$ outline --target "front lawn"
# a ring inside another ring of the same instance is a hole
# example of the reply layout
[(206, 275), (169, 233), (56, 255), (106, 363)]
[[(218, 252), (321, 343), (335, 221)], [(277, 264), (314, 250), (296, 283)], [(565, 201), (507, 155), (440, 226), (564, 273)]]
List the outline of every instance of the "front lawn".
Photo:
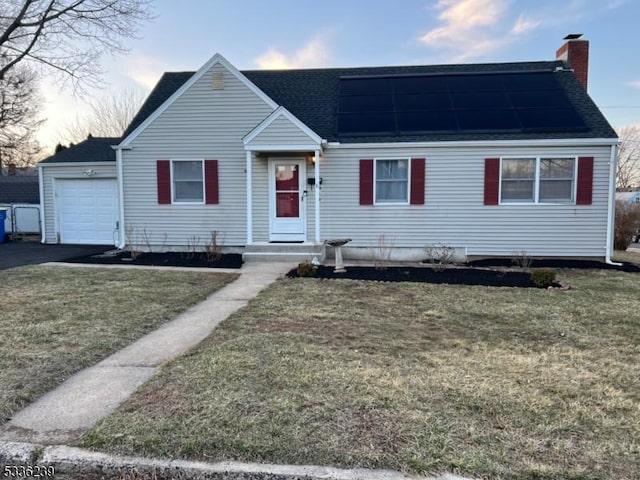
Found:
[(53, 266), (29, 266), (0, 271), (0, 392), (0, 424), (8, 420), (14, 412), (47, 391), (55, 387), (76, 371), (92, 365), (167, 321), (237, 277), (235, 274), (178, 272), (123, 269), (78, 268)]
[(215, 461), (227, 459), (273, 463), (388, 468), (421, 474), (450, 471), (477, 478), (532, 479), (632, 479), (640, 469), (640, 274), (592, 270), (563, 270), (558, 277), (574, 288), (568, 292), (528, 289), (304, 279), (283, 280), (267, 288), (254, 301), (221, 324), (208, 339), (190, 353), (166, 365), (154, 378), (86, 436), (82, 445), (117, 453)]

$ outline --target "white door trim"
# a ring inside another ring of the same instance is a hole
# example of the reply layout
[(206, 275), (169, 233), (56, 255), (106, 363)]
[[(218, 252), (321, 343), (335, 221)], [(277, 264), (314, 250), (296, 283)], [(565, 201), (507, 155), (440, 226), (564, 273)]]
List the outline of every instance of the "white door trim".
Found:
[[(306, 208), (306, 159), (303, 157), (276, 157), (268, 159), (269, 207), (269, 240), (273, 242), (302, 242), (306, 241), (307, 235)], [(299, 171), (298, 179), (299, 183), (299, 218), (280, 220), (276, 218), (275, 166), (275, 165), (298, 165)]]

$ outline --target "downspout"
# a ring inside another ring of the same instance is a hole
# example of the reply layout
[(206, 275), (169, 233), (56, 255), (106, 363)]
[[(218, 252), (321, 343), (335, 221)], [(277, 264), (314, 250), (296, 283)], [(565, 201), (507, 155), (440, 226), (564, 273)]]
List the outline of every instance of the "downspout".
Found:
[(615, 218), (615, 195), (617, 159), (616, 150), (617, 152), (617, 145), (612, 143), (610, 157), (609, 187), (607, 231), (606, 242), (606, 250), (605, 263), (618, 266), (622, 265), (621, 263), (613, 262), (611, 258), (613, 251), (613, 242)]
[(314, 227), (315, 233), (315, 243), (320, 244), (320, 195), (320, 154), (319, 150), (315, 150), (314, 155), (314, 184), (315, 188), (314, 197), (314, 203), (315, 223)]
[(40, 201), (39, 210), (41, 238), (41, 242), (42, 244), (46, 243), (46, 230), (45, 226), (44, 203), (44, 188), (43, 181), (44, 183), (43, 171), (43, 167), (40, 163), (38, 166), (39, 176), (39, 193)]
[(252, 212), (253, 201), (252, 200), (252, 151), (247, 149), (246, 154), (246, 200), (247, 204), (246, 211), (246, 238), (247, 246), (253, 243), (252, 228), (253, 217)]
[(116, 160), (117, 174), (118, 196), (119, 221), (118, 228), (118, 232), (119, 236), (117, 245), (115, 246), (119, 249), (124, 249), (126, 246), (125, 240), (124, 207), (123, 174), (123, 161), (122, 154), (124, 147), (116, 146)]

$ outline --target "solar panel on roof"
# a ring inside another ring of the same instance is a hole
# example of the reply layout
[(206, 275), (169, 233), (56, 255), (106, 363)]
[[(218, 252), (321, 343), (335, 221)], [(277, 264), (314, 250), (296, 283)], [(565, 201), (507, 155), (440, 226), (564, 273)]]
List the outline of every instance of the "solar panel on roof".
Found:
[(502, 84), (503, 76), (495, 74), (490, 75), (476, 74), (477, 75), (470, 74), (468, 75), (454, 75), (445, 77), (449, 91), (489, 91), (502, 90)]
[(560, 89), (556, 76), (551, 72), (540, 72), (536, 73), (522, 73), (506, 75), (503, 78), (504, 86), (507, 91), (516, 91), (520, 90), (533, 91)]
[(541, 91), (515, 91), (508, 94), (510, 100), (514, 107), (518, 108), (525, 107), (570, 107), (571, 105), (563, 90), (543, 90)]
[(584, 122), (573, 108), (562, 108), (546, 107), (544, 108), (534, 108), (518, 109), (517, 113), (522, 123), (523, 130), (533, 130), (537, 131), (554, 130), (572, 130), (579, 129), (584, 127)]
[(444, 77), (440, 76), (407, 76), (395, 78), (393, 84), (395, 94), (414, 93), (437, 92), (439, 91), (446, 92), (448, 89)]
[(395, 95), (395, 109), (398, 111), (404, 111), (419, 110), (421, 111), (435, 109), (451, 109), (452, 107), (451, 98), (447, 92), (439, 92), (435, 93), (422, 93), (400, 94)]
[(394, 116), (389, 112), (379, 113), (346, 113), (339, 116), (338, 121), (338, 130), (342, 133), (360, 133), (364, 132), (373, 133), (388, 133), (396, 131), (396, 128)]
[(495, 130), (512, 131), (518, 131), (522, 129), (518, 118), (512, 109), (487, 109), (474, 109), (460, 110), (456, 112), (461, 131)]
[(397, 118), (397, 124), (399, 132), (404, 134), (424, 132), (424, 131), (445, 132), (456, 132), (458, 129), (457, 122), (452, 110), (435, 110), (423, 112), (398, 112), (396, 116)]
[(376, 134), (401, 135), (409, 133), (444, 132), (452, 133), (575, 130), (584, 130), (586, 125), (571, 103), (552, 71), (540, 72), (514, 72), (488, 73), (387, 76), (383, 77), (352, 77), (340, 79), (338, 106), (338, 133), (345, 135), (359, 135)]
[(391, 94), (391, 78), (352, 78), (350, 79), (341, 79), (340, 85), (341, 95), (349, 95), (353, 94), (357, 95), (378, 94), (384, 95), (385, 94)]
[(393, 99), (391, 95), (352, 95), (348, 96), (342, 96), (339, 100), (339, 108), (341, 112), (365, 112), (388, 111), (393, 110)]
[(462, 109), (469, 108), (490, 107), (495, 108), (508, 108), (512, 105), (505, 91), (484, 91), (482, 92), (453, 92), (450, 94), (454, 108), (458, 108)]

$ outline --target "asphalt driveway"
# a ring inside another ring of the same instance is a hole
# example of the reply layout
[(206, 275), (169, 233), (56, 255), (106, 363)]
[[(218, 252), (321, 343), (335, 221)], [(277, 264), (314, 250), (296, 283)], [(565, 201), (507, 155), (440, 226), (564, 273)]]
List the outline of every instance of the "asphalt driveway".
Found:
[(60, 261), (80, 256), (101, 253), (111, 248), (103, 245), (60, 245), (56, 244), (52, 245), (42, 244), (38, 242), (10, 242), (0, 244), (0, 270), (11, 268), (23, 265)]

